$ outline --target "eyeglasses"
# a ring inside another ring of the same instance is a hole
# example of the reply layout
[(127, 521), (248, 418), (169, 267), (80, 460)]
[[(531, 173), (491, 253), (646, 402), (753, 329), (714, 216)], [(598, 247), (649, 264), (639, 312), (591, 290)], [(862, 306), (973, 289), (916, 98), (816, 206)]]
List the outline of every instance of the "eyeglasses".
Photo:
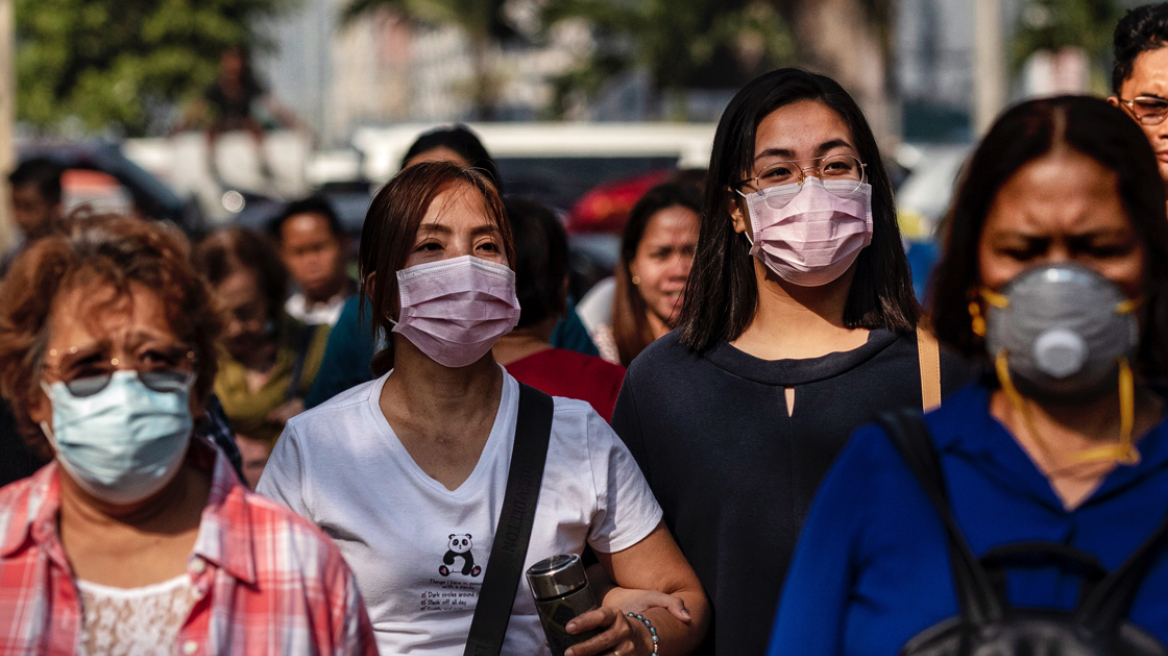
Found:
[[(137, 376), (144, 386), (152, 390), (162, 393), (178, 393), (188, 390), (192, 384), (195, 377), (193, 373), (184, 371), (164, 369), (152, 371), (135, 371)], [(81, 398), (96, 395), (105, 389), (111, 381), (115, 372), (111, 372), (63, 382), (67, 390), (75, 397)]]
[[(163, 393), (177, 393), (189, 389), (195, 377), (192, 370), (197, 359), (193, 350), (184, 347), (177, 349), (153, 349), (141, 354), (130, 367), (122, 366), (118, 358), (98, 359), (94, 356), (82, 358), (78, 361), (61, 365), (46, 364), (44, 368), (56, 370), (60, 380), (74, 397), (88, 397), (103, 391), (109, 384), (116, 372), (123, 370), (135, 371), (138, 378), (149, 389)], [(53, 350), (50, 355), (57, 354)]]
[(1130, 100), (1120, 99), (1120, 103), (1124, 105), (1136, 120), (1143, 125), (1157, 125), (1163, 122), (1168, 115), (1168, 100), (1152, 96), (1138, 96)]
[[(831, 184), (829, 190), (838, 195), (846, 196), (857, 190), (866, 178), (866, 165), (854, 156), (846, 155), (833, 155), (827, 157), (805, 160), (781, 162), (770, 165), (757, 176), (741, 180), (733, 184), (736, 189), (749, 184), (757, 191), (764, 191), (772, 188), (795, 184), (801, 188), (806, 179), (808, 171), (817, 171), (820, 179), (824, 182), (854, 182), (854, 185)], [(814, 166), (801, 166), (799, 162), (819, 162)]]

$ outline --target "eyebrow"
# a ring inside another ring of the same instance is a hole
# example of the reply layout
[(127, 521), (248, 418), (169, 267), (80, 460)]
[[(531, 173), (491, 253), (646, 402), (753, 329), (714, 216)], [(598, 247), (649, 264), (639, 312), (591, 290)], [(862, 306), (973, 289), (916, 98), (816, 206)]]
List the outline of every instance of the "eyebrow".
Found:
[[(449, 235), (453, 234), (453, 230), (448, 226), (438, 223), (429, 223), (419, 227), (418, 233), (435, 232)], [(471, 231), (472, 236), (475, 236), (488, 233), (500, 233), (501, 229), (494, 222), (474, 227)]]
[[(838, 148), (847, 148), (854, 151), (855, 149), (852, 145), (841, 139), (834, 139), (821, 144), (815, 149), (816, 157), (822, 156), (826, 153)], [(795, 155), (794, 151), (784, 148), (771, 148), (763, 151), (755, 157), (755, 161), (768, 157), (781, 157), (789, 159), (793, 159)]]

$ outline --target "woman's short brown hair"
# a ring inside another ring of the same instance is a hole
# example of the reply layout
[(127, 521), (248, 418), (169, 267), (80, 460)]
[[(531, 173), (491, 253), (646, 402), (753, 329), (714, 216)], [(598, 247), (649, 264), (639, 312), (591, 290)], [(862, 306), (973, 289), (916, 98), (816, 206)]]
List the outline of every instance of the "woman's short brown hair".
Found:
[(189, 245), (180, 233), (150, 222), (119, 216), (74, 217), (59, 224), (53, 233), (31, 244), (16, 260), (0, 287), (0, 393), (10, 402), (22, 433), (43, 454), (47, 446), (40, 428), (32, 422), (27, 408), (39, 389), (52, 312), (58, 295), (82, 285), (101, 284), (112, 286), (120, 297), (130, 293), (130, 284), (138, 283), (156, 292), (163, 303), (170, 326), (180, 338), (193, 346), (197, 358), (195, 397), (202, 400), (209, 396), (217, 368), (215, 345), (221, 327), (206, 285), (189, 262)]
[(463, 185), (481, 195), (487, 215), (498, 226), (502, 236), (504, 252), (511, 267), (515, 266), (514, 244), (510, 226), (502, 200), (490, 179), (478, 170), (465, 168), (446, 162), (429, 162), (407, 167), (377, 193), (366, 216), (361, 238), (359, 254), (362, 294), (369, 298), (374, 333), (388, 336), (386, 348), (375, 355), (372, 364), (373, 375), (381, 376), (393, 368), (392, 319), (396, 317), (399, 299), (396, 273), (405, 267), (421, 224), (431, 204), (443, 192), (455, 185)]

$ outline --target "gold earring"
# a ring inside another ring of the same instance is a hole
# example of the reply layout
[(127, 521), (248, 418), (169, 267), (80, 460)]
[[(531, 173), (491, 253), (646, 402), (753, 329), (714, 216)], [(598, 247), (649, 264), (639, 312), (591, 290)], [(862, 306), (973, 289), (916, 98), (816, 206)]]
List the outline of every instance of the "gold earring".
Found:
[(972, 322), (972, 331), (976, 336), (984, 338), (987, 332), (986, 320), (982, 315), (980, 305), (976, 299), (969, 303), (968, 309)]
[(641, 279), (638, 275), (633, 275), (631, 280), (632, 284), (636, 285), (640, 285), (641, 283)]

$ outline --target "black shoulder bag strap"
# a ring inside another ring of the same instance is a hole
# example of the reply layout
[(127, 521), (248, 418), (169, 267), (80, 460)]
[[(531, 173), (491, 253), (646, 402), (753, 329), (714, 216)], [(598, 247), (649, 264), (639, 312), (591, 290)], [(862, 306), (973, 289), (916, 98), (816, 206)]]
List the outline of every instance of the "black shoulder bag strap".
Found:
[(517, 425), (503, 504), (464, 652), (464, 656), (498, 656), (502, 648), (516, 594), (523, 571), (539, 495), (549, 442), (554, 410), (552, 397), (521, 383)]
[(878, 420), (937, 510), (946, 530), (955, 587), (962, 614), (968, 621), (978, 626), (1002, 619), (1004, 611), (986, 572), (980, 562), (975, 558), (950, 509), (939, 460), (924, 420), (919, 412), (910, 410), (881, 413)]

